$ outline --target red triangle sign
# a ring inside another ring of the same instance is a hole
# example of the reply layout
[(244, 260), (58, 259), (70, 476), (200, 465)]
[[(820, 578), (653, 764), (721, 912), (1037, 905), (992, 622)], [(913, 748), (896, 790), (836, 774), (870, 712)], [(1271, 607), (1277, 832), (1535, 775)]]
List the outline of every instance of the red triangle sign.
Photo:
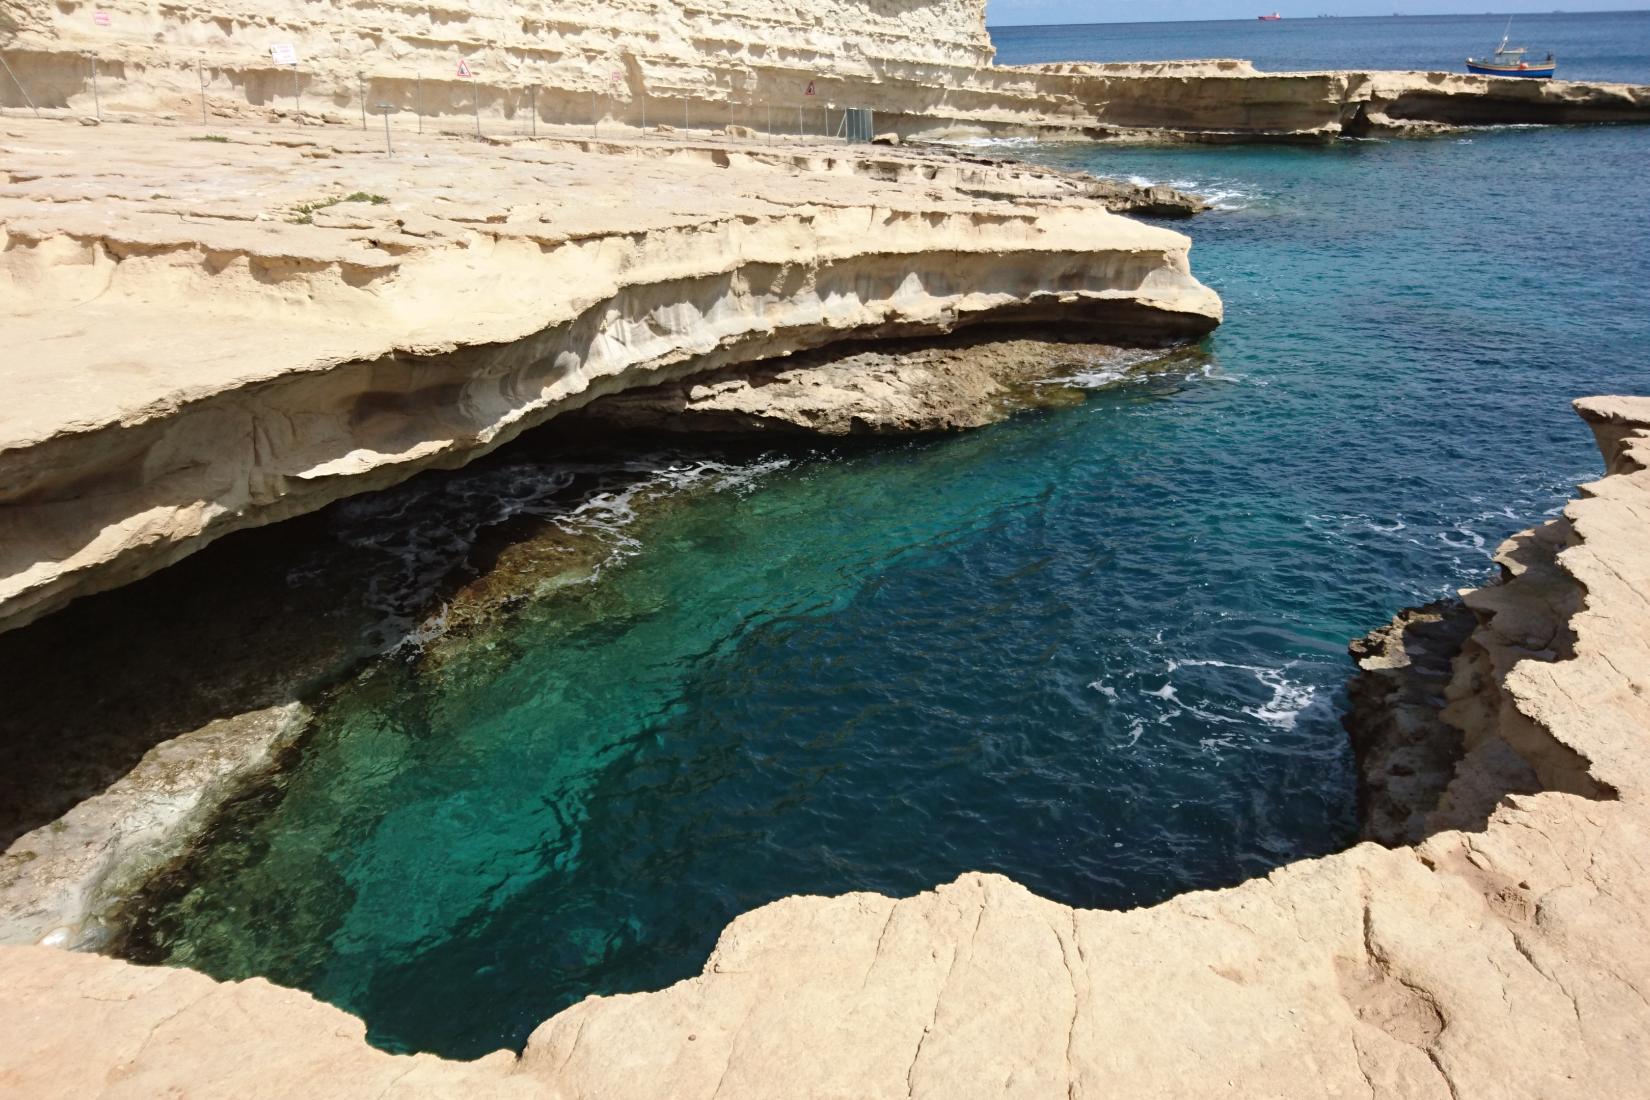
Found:
[(457, 66), (457, 77), (467, 79), (472, 78), (474, 74), (466, 60), (460, 59)]
[(809, 81), (806, 90), (805, 95), (810, 96), (816, 96), (815, 81)]

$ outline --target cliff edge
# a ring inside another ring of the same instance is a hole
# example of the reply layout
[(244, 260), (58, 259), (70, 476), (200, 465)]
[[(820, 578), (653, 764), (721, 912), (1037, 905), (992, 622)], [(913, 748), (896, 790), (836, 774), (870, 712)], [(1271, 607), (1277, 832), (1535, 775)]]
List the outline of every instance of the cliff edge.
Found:
[(1109, 214), (1113, 199), (1075, 176), (898, 151), (770, 151), (713, 145), (482, 145), (434, 135), (390, 158), (372, 136), (243, 131), (206, 142), (171, 127), (81, 128), (14, 118), (0, 125), (0, 314), (8, 339), (0, 433), (0, 630), (22, 625), (79, 595), (120, 585), (169, 564), (227, 532), (293, 516), (435, 467), (452, 468), (603, 394), (843, 341), (947, 333), (983, 323), (1052, 324), (1114, 335), (1197, 336), (1220, 322), (1220, 299), (1190, 275), (1187, 237)]

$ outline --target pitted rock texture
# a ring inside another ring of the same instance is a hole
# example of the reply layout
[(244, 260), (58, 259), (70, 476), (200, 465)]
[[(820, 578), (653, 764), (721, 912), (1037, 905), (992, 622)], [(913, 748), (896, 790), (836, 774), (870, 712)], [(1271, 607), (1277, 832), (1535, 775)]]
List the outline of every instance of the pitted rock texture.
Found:
[[(1128, 912), (1078, 910), (1039, 898), (1000, 876), (971, 874), (918, 897), (791, 897), (739, 917), (724, 932), (702, 975), (655, 993), (590, 998), (541, 1025), (519, 1058), (499, 1054), (468, 1065), (384, 1055), (362, 1045), (360, 1025), (342, 1013), (259, 981), (220, 986), (203, 977), (34, 947), (1, 949), (0, 1081), (22, 1096), (151, 1095), (167, 1090), (271, 1096), (316, 1089), (335, 1096), (536, 1095), (555, 1097), (1250, 1097), (1650, 1097), (1642, 1066), (1650, 1035), (1650, 537), (1650, 399), (1604, 398), (1577, 403), (1598, 436), (1611, 472), (1566, 507), (1567, 534), (1553, 561), (1584, 597), (1564, 625), (1564, 651), (1532, 651), (1510, 662), (1490, 632), (1549, 619), (1551, 586), (1519, 596), (1523, 565), (1509, 564), (1501, 603), (1476, 607), (1488, 662), (1469, 678), (1491, 724), (1467, 735), (1500, 738), (1547, 781), (1589, 788), (1506, 796), (1476, 831), (1439, 831), (1415, 847), (1360, 846), (1341, 854), (1284, 867), (1265, 878)], [(1475, 766), (1467, 751), (1456, 780)]]
[[(1190, 275), (1187, 237), (1113, 216), (1072, 178), (877, 150), (861, 175), (853, 155), (785, 158), (726, 148), (622, 147), (599, 153), (535, 146), (483, 146), (434, 135), (388, 159), (367, 135), (327, 140), (243, 129), (224, 142), (194, 142), (177, 129), (128, 126), (99, 130), (12, 119), (0, 126), (0, 310), (11, 351), (0, 370), (9, 397), (0, 411), (0, 630), (23, 624), (80, 594), (120, 585), (172, 562), (229, 531), (290, 517), (435, 467), (456, 467), (554, 416), (607, 393), (846, 340), (935, 335), (982, 323), (1086, 323), (1122, 333), (1199, 335), (1220, 321), (1220, 299)], [(963, 187), (1017, 197), (981, 198)]]

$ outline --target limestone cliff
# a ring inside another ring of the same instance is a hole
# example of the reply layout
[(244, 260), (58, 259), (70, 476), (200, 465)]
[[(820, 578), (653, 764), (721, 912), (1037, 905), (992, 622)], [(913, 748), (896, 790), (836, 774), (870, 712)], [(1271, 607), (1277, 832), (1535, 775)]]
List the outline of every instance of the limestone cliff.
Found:
[[(879, 128), (908, 136), (966, 133), (1318, 140), (1344, 134), (1401, 133), (1445, 124), (1650, 121), (1650, 89), (1637, 86), (1501, 79), (1444, 73), (1259, 73), (1242, 60), (995, 67), (980, 0), (908, 0), (898, 3), (724, 1), (688, 6), (669, 0), (604, 0), (571, 8), (538, 0), (490, 0), (444, 8), (427, 4), (232, 0), (208, 8), (141, 0), (103, 8), (81, 1), (0, 0), (0, 24), (17, 26), (0, 48), (38, 106), (196, 118), (204, 95), (216, 117), (287, 115), (354, 123), (358, 109), (382, 105), (467, 127), (473, 115), (517, 133), (537, 123), (587, 125), (599, 118), (637, 127), (660, 122), (703, 128), (743, 125), (787, 135), (836, 133), (844, 106), (873, 108)], [(22, 90), (0, 80), (0, 106), (24, 106)], [(279, 65), (269, 52), (273, 46), (292, 46), (297, 65)], [(93, 88), (93, 56), (101, 84)]]
[(988, 321), (1087, 324), (1117, 333), (1202, 334), (1220, 321), (1220, 300), (1190, 274), (1185, 236), (1116, 217), (1072, 177), (902, 153), (797, 157), (723, 148), (617, 146), (605, 152), (428, 140), (413, 158), (387, 159), (369, 136), (326, 140), (244, 131), (233, 141), (194, 144), (174, 128), (121, 127), (95, 132), (48, 122), (10, 120), (0, 158), (0, 306), (11, 353), (0, 368), (9, 395), (0, 417), (0, 629), (22, 624), (74, 597), (144, 576), (230, 531), (295, 515), (434, 467), (455, 467), (535, 425), (608, 392), (844, 340), (943, 333)]
[(1563, 538), (1542, 538), (1552, 554), (1518, 559), (1528, 535), (1505, 548), (1507, 580), (1470, 598), (1479, 624), (1459, 661), (1451, 706), (1477, 712), (1451, 784), (1495, 788), (1504, 760), (1480, 772), (1475, 748), (1498, 740), (1549, 789), (1502, 798), (1466, 831), (1439, 831), (1414, 847), (1361, 846), (1222, 891), (1188, 894), (1151, 908), (1122, 912), (1076, 910), (1038, 898), (1000, 876), (970, 875), (918, 897), (792, 897), (744, 915), (727, 928), (701, 976), (656, 993), (588, 999), (542, 1025), (518, 1059), (503, 1053), (465, 1065), (371, 1051), (356, 1020), (260, 980), (235, 984), (37, 947), (2, 949), (0, 1081), (24, 1095), (152, 1095), (168, 1091), (247, 1095), (544, 1095), (560, 1097), (1385, 1096), (1449, 1098), (1650, 1096), (1641, 1068), (1650, 1040), (1650, 766), (1644, 751), (1650, 713), (1650, 399), (1602, 398), (1577, 403), (1598, 437), (1610, 472), (1565, 508)]

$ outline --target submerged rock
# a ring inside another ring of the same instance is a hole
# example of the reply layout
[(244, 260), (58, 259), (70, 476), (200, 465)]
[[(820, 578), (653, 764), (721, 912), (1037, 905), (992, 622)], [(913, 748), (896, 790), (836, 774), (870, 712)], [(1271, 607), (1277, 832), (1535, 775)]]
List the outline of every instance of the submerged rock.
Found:
[(1019, 408), (1071, 404), (1081, 397), (1068, 386), (1037, 383), (1080, 373), (1118, 372), (1130, 362), (1130, 351), (1113, 346), (1038, 339), (971, 340), (887, 350), (871, 348), (845, 353), (821, 352), (731, 369), (602, 398), (575, 415), (577, 420), (619, 429), (714, 433), (793, 432), (833, 436), (894, 434), (964, 430), (996, 422)]

